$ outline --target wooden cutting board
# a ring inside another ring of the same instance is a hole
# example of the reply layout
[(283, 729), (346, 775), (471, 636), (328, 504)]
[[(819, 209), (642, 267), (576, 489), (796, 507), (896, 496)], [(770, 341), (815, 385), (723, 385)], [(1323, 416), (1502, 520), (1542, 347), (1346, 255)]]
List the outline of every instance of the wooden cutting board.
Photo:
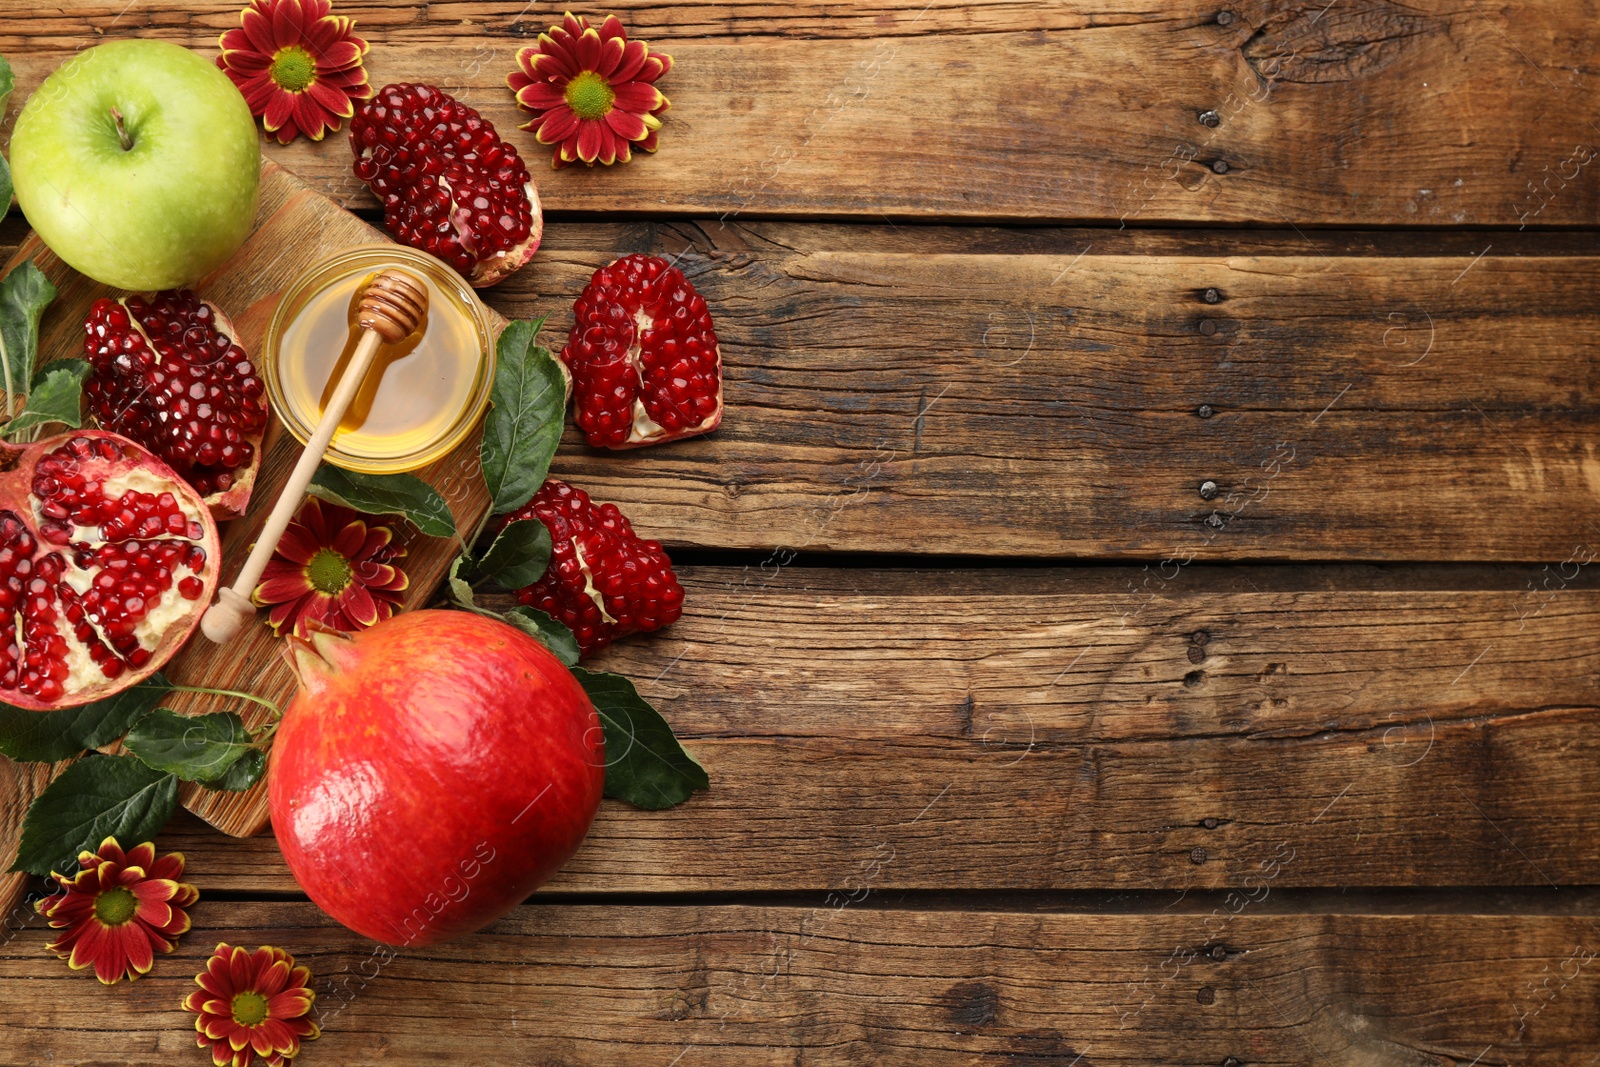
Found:
[[(233, 258), (195, 289), (230, 315), (249, 354), (256, 357), (280, 294), (305, 267), (333, 252), (352, 245), (388, 241), (387, 237), (274, 163), (263, 164), (260, 206), (254, 232)], [(197, 633), (164, 671), (175, 683), (247, 691), (286, 705), (296, 688), (292, 673), (281, 657), (282, 640), (273, 636), (261, 616), (235, 642), (223, 649)], [(59, 295), (42, 317), (39, 362), (82, 355), (83, 323), (93, 300), (116, 292), (71, 270), (31, 233), (5, 269), (31, 258), (57, 286)], [(274, 416), (267, 429), (261, 470), (247, 515), (222, 525), (224, 582), (235, 575), (301, 449)], [(476, 431), (452, 455), (418, 472), (449, 501), (459, 528), (471, 530), (489, 505), (477, 461), (480, 431)], [(242, 794), (184, 787), (183, 804), (223, 832), (240, 837), (258, 834), (268, 822), (266, 779)], [(0, 871), (11, 864), (24, 811), (61, 767), (19, 766), (0, 756)], [(404, 566), (411, 579), (401, 610), (424, 605), (443, 578), (456, 551), (453, 541), (423, 536), (398, 519), (394, 524), (408, 551)], [(236, 709), (254, 730), (271, 718), (266, 709), (234, 699), (175, 693), (164, 705), (189, 714)], [(21, 876), (0, 876), (0, 909), (7, 908), (22, 884)], [(506, 324), (492, 309), (489, 315), (496, 333)]]

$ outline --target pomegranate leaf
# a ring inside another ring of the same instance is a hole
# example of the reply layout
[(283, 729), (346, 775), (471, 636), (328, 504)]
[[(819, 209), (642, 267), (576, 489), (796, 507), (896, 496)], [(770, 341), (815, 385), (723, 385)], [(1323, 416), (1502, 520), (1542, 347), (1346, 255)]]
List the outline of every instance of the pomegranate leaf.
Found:
[(122, 735), (134, 721), (155, 706), (170, 690), (170, 683), (158, 673), (139, 685), (90, 704), (48, 712), (36, 712), (0, 703), (0, 752), (17, 761), (53, 762), (74, 757), (83, 752), (109, 743)]
[(12, 67), (4, 56), (0, 56), (0, 119), (4, 118), (15, 83)]
[(56, 288), (30, 259), (15, 267), (0, 283), (0, 375), (4, 376), (0, 384), (12, 398), (25, 392), (34, 372), (34, 364), (37, 351), (39, 321), (43, 312), (56, 296)]
[(463, 553), (454, 560), (448, 575), (448, 581), (451, 597), (460, 607), (482, 614), (494, 614), (484, 609), (479, 608), (475, 603), (473, 587), (463, 574), (470, 573), (474, 565), (473, 561), (469, 555)]
[(437, 537), (454, 537), (457, 531), (448, 502), (428, 483), (411, 474), (373, 475), (343, 470), (325, 462), (314, 474), (307, 491), (322, 500), (370, 515), (398, 514), (408, 519), (424, 534)]
[[(0, 119), (3, 119), (14, 87), (14, 76), (11, 66), (4, 56), (0, 56)], [(13, 192), (13, 187), (9, 165), (4, 157), (0, 157), (0, 215), (8, 210)]]
[(478, 572), (505, 589), (518, 589), (538, 582), (547, 569), (552, 549), (550, 534), (543, 522), (535, 518), (510, 522), (496, 537), (477, 565)]
[(46, 875), (52, 871), (76, 871), (76, 855), (85, 850), (95, 850), (108, 835), (129, 846), (155, 838), (176, 808), (178, 777), (152, 769), (132, 756), (93, 756), (72, 763), (33, 801), (24, 818), (17, 856), (11, 870)]
[(230, 791), (242, 791), (250, 788), (259, 781), (266, 767), (266, 752), (258, 748), (250, 748), (219, 778), (201, 783), (206, 788)]
[(140, 717), (129, 730), (124, 742), (126, 748), (151, 768), (173, 774), (184, 780), (209, 783), (225, 775), (250, 747), (251, 737), (240, 716), (231, 712), (187, 716), (159, 707)]
[(709, 778), (703, 767), (681, 746), (668, 724), (656, 710), (638, 694), (631, 681), (622, 676), (570, 668), (596, 707), (604, 729), (606, 757), (604, 794), (650, 810), (661, 810), (683, 804), (694, 792), (709, 788)]
[(572, 667), (578, 662), (580, 651), (574, 634), (570, 629), (544, 611), (528, 606), (520, 606), (511, 609), (501, 616), (503, 620), (535, 638), (554, 654), (566, 667)]
[(532, 322), (516, 321), (508, 324), (498, 340), (496, 372), (480, 450), (481, 467), (491, 499), (491, 513), (498, 515), (515, 509), (528, 502), (543, 483), (563, 430), (566, 401), (566, 380), (558, 363), (548, 350), (534, 343), (544, 318)]
[(10, 438), (19, 431), (50, 423), (59, 423), (74, 429), (82, 425), (81, 403), (83, 383), (92, 370), (87, 361), (79, 359), (60, 359), (48, 363), (34, 376), (22, 411), (4, 427), (5, 437)]

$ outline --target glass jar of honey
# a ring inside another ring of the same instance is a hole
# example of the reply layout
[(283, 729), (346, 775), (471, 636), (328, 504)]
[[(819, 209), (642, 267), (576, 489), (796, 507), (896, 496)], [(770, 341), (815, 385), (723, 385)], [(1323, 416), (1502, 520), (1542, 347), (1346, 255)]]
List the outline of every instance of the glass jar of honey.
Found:
[(429, 304), (423, 326), (400, 343), (381, 347), (326, 453), (326, 461), (344, 469), (376, 474), (412, 471), (444, 457), (468, 435), (487, 407), (495, 369), (493, 329), (487, 313), (468, 284), (451, 268), (428, 254), (394, 243), (350, 247), (310, 267), (286, 288), (267, 330), (263, 363), (270, 402), (287, 429), (301, 444), (308, 440), (362, 334), (354, 319), (360, 295), (375, 274), (392, 267), (404, 267), (427, 284)]

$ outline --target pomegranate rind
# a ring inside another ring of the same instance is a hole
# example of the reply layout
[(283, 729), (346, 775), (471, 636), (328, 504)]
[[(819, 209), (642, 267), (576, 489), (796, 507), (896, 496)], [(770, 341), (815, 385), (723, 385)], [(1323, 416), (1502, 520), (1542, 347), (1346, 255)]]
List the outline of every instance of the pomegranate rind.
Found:
[[(164, 621), (153, 646), (139, 646), (149, 657), (138, 668), (127, 663), (116, 678), (94, 679), (49, 701), (17, 688), (0, 688), (0, 700), (25, 710), (50, 711), (92, 703), (137, 685), (167, 664), (192, 635), (215, 594), (219, 579), (221, 557), (219, 536), (214, 519), (199, 494), (172, 468), (135, 441), (106, 431), (87, 429), (62, 434), (21, 448), (0, 447), (0, 517), (9, 512), (21, 520), (37, 544), (29, 560), (40, 560), (63, 549), (41, 535), (40, 498), (33, 493), (35, 473), (42, 460), (78, 439), (112, 442), (120, 454), (119, 460), (93, 460), (94, 465), (120, 463), (120, 475), (142, 474), (149, 485), (171, 493), (181, 504), (186, 519), (201, 525), (201, 537), (182, 539), (205, 550), (205, 563), (191, 574), (202, 586), (193, 598), (181, 596), (177, 579), (160, 602), (177, 604), (179, 611)], [(0, 611), (0, 628), (9, 627), (14, 634), (24, 624), (17, 610)], [(98, 542), (99, 547), (142, 539), (135, 537)], [(145, 536), (144, 543), (172, 540), (165, 536)], [(68, 630), (72, 647), (83, 646)], [(69, 529), (82, 530), (88, 527), (72, 525)], [(63, 602), (52, 597), (52, 605)]]

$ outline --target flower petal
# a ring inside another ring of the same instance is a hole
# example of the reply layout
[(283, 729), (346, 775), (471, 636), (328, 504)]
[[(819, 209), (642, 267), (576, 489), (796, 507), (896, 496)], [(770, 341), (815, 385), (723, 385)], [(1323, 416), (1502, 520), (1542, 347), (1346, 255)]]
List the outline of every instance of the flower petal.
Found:
[(640, 41), (628, 41), (625, 46), (623, 56), (620, 60), (617, 67), (611, 74), (611, 79), (614, 84), (621, 84), (634, 79), (643, 68), (649, 55), (647, 45)]
[(636, 114), (618, 109), (614, 109), (605, 116), (605, 121), (616, 135), (626, 141), (635, 141), (642, 140), (648, 131), (645, 122)]
[(341, 595), (341, 611), (359, 629), (365, 629), (373, 625), (377, 620), (377, 609), (371, 594), (365, 586), (358, 583), (352, 583)]
[(517, 100), (519, 104), (532, 110), (548, 110), (565, 105), (565, 96), (563, 91), (551, 82), (541, 80), (527, 83), (517, 93)]
[(590, 28), (585, 30), (577, 39), (575, 49), (580, 69), (590, 71), (596, 70), (601, 54), (601, 41), (597, 30)]
[(614, 109), (637, 113), (648, 113), (660, 105), (665, 98), (655, 86), (647, 82), (634, 81), (617, 86), (615, 90)]
[(343, 527), (327, 546), (347, 560), (353, 559), (367, 538), (367, 525), (364, 520), (355, 519)]
[(587, 163), (593, 163), (602, 151), (605, 143), (602, 134), (605, 129), (601, 123), (595, 120), (581, 120), (577, 146), (578, 158)]
[(537, 131), (536, 138), (540, 143), (549, 144), (560, 143), (577, 132), (581, 121), (574, 112), (563, 103), (545, 114), (542, 124)]

